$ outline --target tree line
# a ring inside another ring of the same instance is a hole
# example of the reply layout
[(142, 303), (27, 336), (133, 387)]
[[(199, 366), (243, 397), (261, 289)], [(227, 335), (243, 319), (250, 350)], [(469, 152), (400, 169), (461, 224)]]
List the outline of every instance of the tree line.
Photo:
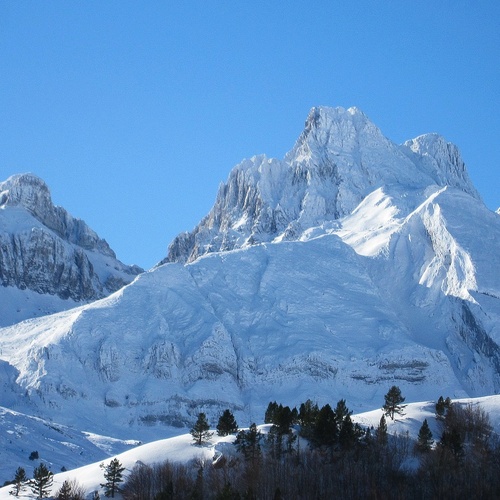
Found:
[[(385, 396), (382, 416), (377, 427), (364, 428), (353, 422), (345, 400), (339, 400), (334, 408), (328, 404), (321, 407), (309, 399), (296, 409), (271, 401), (264, 415), (264, 422), (271, 425), (266, 435), (254, 423), (247, 429), (238, 430), (233, 416), (230, 433), (236, 434), (234, 454), (230, 453), (214, 462), (198, 460), (185, 464), (166, 462), (150, 466), (142, 464), (135, 467), (129, 475), (122, 491), (125, 500), (208, 499), (222, 500), (349, 498), (409, 498), (500, 498), (500, 443), (489, 422), (489, 417), (480, 406), (455, 404), (441, 396), (435, 404), (435, 421), (440, 431), (440, 438), (435, 440), (427, 420), (423, 420), (416, 440), (411, 439), (408, 433), (392, 434), (388, 432), (386, 417), (392, 419), (404, 413), (404, 399), (398, 386), (393, 386)], [(192, 430), (193, 440), (197, 445), (211, 438), (205, 414), (200, 414), (206, 434), (200, 438), (196, 423)], [(226, 420), (231, 411), (225, 410)]]
[[(264, 422), (269, 425), (265, 434), (253, 423), (246, 429), (240, 429), (231, 411), (227, 408), (220, 416), (215, 430), (219, 436), (235, 435), (233, 452), (225, 453), (214, 461), (197, 459), (185, 464), (166, 462), (152, 465), (138, 464), (124, 477), (124, 468), (117, 458), (102, 466), (105, 482), (100, 485), (108, 498), (120, 493), (125, 500), (212, 499), (310, 499), (337, 497), (342, 498), (500, 498), (500, 441), (492, 429), (487, 413), (478, 405), (461, 405), (441, 396), (435, 404), (434, 426), (440, 430), (439, 440), (434, 438), (427, 419), (423, 421), (415, 441), (407, 433), (389, 434), (386, 417), (392, 419), (404, 414), (404, 399), (398, 386), (392, 386), (384, 398), (383, 412), (377, 427), (363, 428), (351, 419), (352, 414), (343, 398), (333, 407), (328, 404), (321, 407), (310, 399), (294, 408), (270, 401), (264, 415)], [(49, 497), (53, 474), (42, 464), (35, 471), (33, 480), (28, 480), (23, 469), (17, 469), (11, 494), (18, 496), (26, 486), (39, 498)], [(194, 446), (200, 446), (211, 440), (213, 434), (205, 414), (200, 412), (191, 430)], [(63, 500), (84, 499), (84, 491), (76, 481), (66, 481), (54, 497)], [(94, 492), (94, 500), (99, 499), (99, 492)]]

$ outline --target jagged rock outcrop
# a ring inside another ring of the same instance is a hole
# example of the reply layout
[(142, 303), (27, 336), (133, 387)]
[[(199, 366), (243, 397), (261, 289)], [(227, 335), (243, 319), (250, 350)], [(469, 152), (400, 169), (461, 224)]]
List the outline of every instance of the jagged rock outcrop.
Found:
[(62, 299), (71, 299), (76, 302), (93, 300), (104, 297), (132, 281), (143, 270), (137, 266), (126, 266), (120, 262), (105, 240), (101, 238), (81, 220), (73, 218), (65, 209), (53, 205), (48, 187), (41, 179), (31, 174), (19, 174), (11, 177), (0, 184), (0, 284), (6, 287), (13, 287), (23, 290), (31, 290), (40, 294), (56, 295)]
[[(269, 241), (299, 239), (303, 233), (313, 227), (336, 220), (352, 212), (369, 193), (382, 186), (388, 193), (402, 186), (413, 191), (431, 185), (456, 187), (479, 199), (479, 195), (470, 181), (457, 148), (436, 134), (426, 134), (399, 146), (384, 137), (380, 130), (358, 109), (316, 107), (311, 110), (303, 132), (292, 149), (283, 160), (271, 159), (262, 154), (242, 162), (232, 170), (226, 183), (221, 185), (213, 208), (193, 231), (180, 234), (170, 245), (167, 256), (162, 262), (191, 262), (203, 254), (234, 249)], [(415, 208), (408, 206), (408, 213)]]

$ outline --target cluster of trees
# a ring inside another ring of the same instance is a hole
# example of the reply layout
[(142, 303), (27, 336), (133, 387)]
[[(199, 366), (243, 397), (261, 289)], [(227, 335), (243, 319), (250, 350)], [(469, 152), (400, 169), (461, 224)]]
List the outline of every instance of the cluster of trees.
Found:
[[(199, 413), (197, 420), (191, 429), (190, 432), (196, 444), (201, 446), (204, 442), (208, 442), (213, 435), (213, 432), (210, 432), (210, 426), (205, 413)], [(216, 428), (218, 436), (226, 436), (238, 432), (238, 426), (234, 416), (230, 410), (226, 409), (220, 417)]]
[[(462, 405), (440, 397), (435, 405), (436, 417), (431, 428), (440, 430), (440, 439), (435, 441), (426, 418), (421, 425), (416, 441), (411, 440), (408, 434), (388, 434), (386, 418), (402, 414), (404, 398), (394, 385), (385, 397), (383, 412), (378, 426), (364, 429), (352, 421), (351, 412), (342, 398), (333, 409), (328, 403), (321, 408), (311, 400), (302, 403), (298, 410), (275, 402), (269, 403), (263, 420), (271, 425), (266, 434), (261, 433), (254, 422), (249, 429), (240, 430), (229, 408), (220, 416), (216, 429), (219, 436), (236, 434), (234, 450), (212, 462), (199, 459), (186, 464), (163, 463), (150, 466), (138, 463), (130, 472), (125, 482), (123, 476), (124, 468), (117, 458), (102, 466), (105, 480), (101, 485), (106, 496), (113, 498), (119, 491), (125, 500), (211, 499), (226, 500), (271, 498), (305, 499), (328, 498), (339, 495), (346, 498), (466, 498), (471, 497), (500, 498), (500, 441), (492, 431), (488, 416), (480, 406)], [(22, 468), (17, 469), (11, 493), (17, 497), (27, 485), (39, 499), (49, 497), (53, 474), (42, 463), (35, 471), (33, 479), (28, 481)], [(200, 413), (191, 431), (195, 444), (201, 445), (213, 436), (205, 414)], [(82, 500), (85, 494), (81, 487), (75, 481), (64, 483), (54, 498)], [(94, 500), (100, 497), (95, 491)]]
[[(8, 483), (13, 485), (10, 494), (17, 497), (27, 488), (29, 487), (38, 500), (51, 497), (51, 491), (53, 484), (53, 474), (43, 462), (33, 470), (33, 479), (28, 479), (24, 468), (20, 467), (16, 470), (14, 479)], [(119, 484), (123, 482), (123, 472), (125, 469), (116, 457), (108, 465), (100, 464), (104, 472), (105, 483), (101, 484), (104, 489), (105, 496), (114, 498), (115, 494), (120, 491)], [(53, 498), (60, 500), (84, 500), (86, 495), (82, 486), (75, 480), (65, 480), (62, 485)], [(96, 490), (93, 497), (94, 500), (99, 500), (99, 494)]]
[(41, 499), (49, 496), (50, 490), (52, 486), (53, 478), (53, 473), (48, 469), (44, 463), (42, 463), (34, 469), (33, 475), (33, 479), (28, 479), (25, 469), (21, 467), (17, 469), (13, 480), (8, 483), (14, 485), (10, 492), (13, 496), (19, 496), (26, 488), (30, 488), (33, 494), (35, 494), (37, 498)]
[[(473, 497), (500, 498), (500, 444), (493, 433), (486, 413), (478, 406), (465, 406), (440, 398), (436, 404), (436, 419), (432, 427), (440, 429), (440, 439), (435, 441), (427, 418), (421, 425), (417, 440), (413, 441), (408, 434), (389, 434), (386, 419), (402, 415), (404, 398), (394, 385), (386, 396), (381, 418), (377, 427), (364, 429), (352, 422), (345, 400), (340, 400), (334, 408), (329, 405), (319, 406), (310, 400), (300, 405), (298, 410), (272, 401), (267, 408), (264, 421), (272, 426), (266, 434), (261, 433), (254, 422), (248, 430), (238, 430), (234, 444), (236, 451), (212, 463), (198, 460), (188, 464), (161, 463), (153, 466), (139, 465), (132, 470), (122, 491), (124, 499), (249, 499), (271, 498), (312, 499), (339, 496), (347, 498), (462, 498)], [(230, 411), (226, 410), (225, 419), (232, 421)], [(238, 428), (235, 424), (228, 433), (235, 433)]]

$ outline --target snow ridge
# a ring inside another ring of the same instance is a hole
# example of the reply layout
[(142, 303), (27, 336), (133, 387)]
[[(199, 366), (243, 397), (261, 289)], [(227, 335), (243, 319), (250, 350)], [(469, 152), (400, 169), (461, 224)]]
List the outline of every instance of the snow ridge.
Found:
[(300, 239), (306, 230), (344, 217), (351, 213), (369, 193), (383, 186), (387, 194), (394, 190), (421, 190), (433, 185), (455, 187), (479, 199), (477, 192), (470, 181), (457, 148), (436, 134), (421, 136), (400, 147), (384, 137), (380, 130), (358, 108), (339, 108), (315, 107), (310, 112), (303, 131), (292, 150), (281, 161), (261, 155), (242, 162), (232, 170), (226, 183), (221, 184), (214, 206), (210, 212), (192, 232), (180, 234), (170, 245), (167, 257), (162, 262), (191, 262), (205, 253), (230, 250), (264, 242)]

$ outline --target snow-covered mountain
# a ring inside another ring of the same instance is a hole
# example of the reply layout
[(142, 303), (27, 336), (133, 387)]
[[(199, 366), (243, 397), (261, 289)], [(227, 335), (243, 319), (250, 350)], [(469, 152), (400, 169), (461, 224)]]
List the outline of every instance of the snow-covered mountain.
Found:
[(143, 270), (136, 266), (127, 266), (118, 261), (108, 244), (81, 220), (73, 218), (66, 210), (53, 204), (48, 187), (42, 180), (31, 174), (14, 175), (0, 184), (0, 285), (0, 325), (10, 324), (34, 316), (62, 310), (109, 295), (134, 279)]
[[(264, 242), (300, 239), (304, 232), (325, 223), (337, 220), (351, 213), (367, 195), (383, 186), (387, 194), (407, 196), (407, 192), (421, 191), (431, 185), (455, 187), (479, 199), (479, 195), (471, 183), (457, 148), (436, 134), (423, 135), (399, 147), (384, 137), (379, 129), (357, 108), (332, 108), (318, 107), (312, 109), (305, 124), (305, 128), (292, 150), (281, 160), (259, 156), (243, 161), (232, 170), (227, 183), (221, 185), (213, 209), (192, 232), (179, 235), (170, 245), (168, 255), (162, 262), (189, 262), (206, 253), (230, 250)], [(397, 207), (409, 214), (424, 197), (413, 195), (406, 205)]]
[(485, 206), (471, 183), (456, 147), (434, 134), (422, 136), (399, 146), (388, 140), (358, 109), (313, 108), (302, 136), (283, 161), (257, 157), (237, 165), (219, 191), (214, 208), (192, 233), (179, 236), (172, 244), (165, 262), (105, 299), (67, 311), (0, 329), (1, 398), (10, 409), (39, 415), (79, 429), (117, 437), (147, 439), (168, 427), (190, 425), (201, 410), (213, 421), (224, 408), (232, 408), (241, 426), (260, 419), (271, 399), (294, 406), (310, 398), (323, 405), (344, 398), (356, 412), (379, 407), (389, 386), (399, 384), (408, 401), (435, 400), (440, 394), (454, 398), (497, 394), (500, 389), (500, 217)]

